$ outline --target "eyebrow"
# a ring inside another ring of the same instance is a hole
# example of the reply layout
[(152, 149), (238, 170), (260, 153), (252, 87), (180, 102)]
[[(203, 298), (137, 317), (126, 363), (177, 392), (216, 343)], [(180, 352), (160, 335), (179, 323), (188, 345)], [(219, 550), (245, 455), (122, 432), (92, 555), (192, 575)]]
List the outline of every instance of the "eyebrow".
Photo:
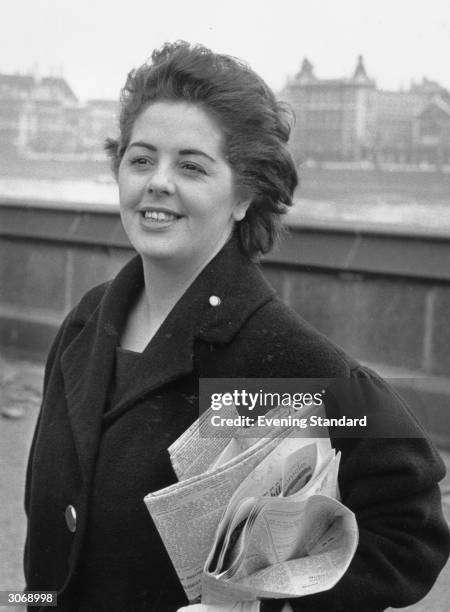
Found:
[[(178, 152), (181, 156), (188, 155), (195, 155), (202, 156), (206, 158), (215, 163), (216, 161), (215, 159), (201, 150), (189, 148), (190, 149), (183, 149)], [(142, 147), (153, 152), (157, 152), (157, 148), (153, 145), (147, 142), (143, 141), (135, 141), (129, 144), (129, 148), (134, 147), (132, 146)]]

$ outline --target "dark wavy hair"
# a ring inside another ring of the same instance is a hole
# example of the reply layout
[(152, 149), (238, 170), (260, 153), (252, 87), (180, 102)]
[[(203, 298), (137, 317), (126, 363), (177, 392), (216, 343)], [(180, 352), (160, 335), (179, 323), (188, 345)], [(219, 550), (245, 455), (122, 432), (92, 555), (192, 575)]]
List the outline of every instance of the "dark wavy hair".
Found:
[(118, 140), (108, 139), (104, 146), (111, 158), (113, 170), (116, 176), (122, 158), (130, 140), (135, 119), (153, 102), (163, 100), (188, 102), (198, 105), (217, 121), (224, 133), (224, 155), (234, 172), (237, 185), (245, 194), (250, 194), (251, 202), (244, 219), (235, 224), (235, 229), (241, 249), (251, 258), (271, 250), (282, 229), (281, 216), (292, 203), (292, 197), (298, 181), (295, 165), (286, 146), (290, 135), (292, 114), (287, 106), (277, 101), (271, 89), (248, 65), (233, 57), (214, 53), (205, 47), (179, 41), (174, 43), (167, 43), (153, 53), (150, 61), (129, 73), (121, 95)]

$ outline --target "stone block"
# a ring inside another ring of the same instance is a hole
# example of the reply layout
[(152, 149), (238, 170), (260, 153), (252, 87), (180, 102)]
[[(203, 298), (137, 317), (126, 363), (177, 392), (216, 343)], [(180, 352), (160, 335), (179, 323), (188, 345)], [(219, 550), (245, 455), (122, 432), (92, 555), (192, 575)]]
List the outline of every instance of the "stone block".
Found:
[(64, 310), (66, 250), (57, 245), (51, 245), (40, 242), (27, 242), (19, 240), (2, 240), (0, 244), (0, 271), (1, 303), (22, 307), (41, 308), (59, 312)]
[(300, 273), (296, 271), (291, 274), (291, 306), (309, 322), (352, 355), (361, 360), (419, 370), (423, 362), (425, 305), (426, 287), (419, 285), (381, 279), (367, 279), (358, 275), (342, 275), (341, 277), (322, 273)]
[(113, 278), (118, 272), (134, 255), (134, 251), (130, 250), (85, 247), (71, 249), (69, 260), (69, 270), (68, 275), (71, 276), (70, 299), (71, 306), (76, 305), (81, 298), (88, 290), (97, 285)]
[(431, 357), (430, 362), (431, 373), (450, 377), (450, 287), (441, 287), (435, 289), (436, 293), (434, 303), (432, 323)]
[(56, 335), (58, 326), (40, 321), (32, 321), (19, 318), (3, 317), (0, 316), (0, 346), (13, 350), (15, 355), (22, 357), (22, 356), (29, 360), (36, 359), (42, 361), (46, 359), (49, 350), (52, 342)]
[(372, 282), (366, 290), (367, 295), (368, 315), (366, 322), (368, 328), (367, 343), (366, 349), (367, 353), (366, 359), (419, 371), (423, 364), (425, 343), (425, 315), (427, 287), (416, 283), (404, 282), (397, 278), (394, 282), (389, 280), (381, 280)]
[(273, 288), (277, 292), (278, 296), (283, 297), (284, 293), (285, 274), (282, 269), (272, 265), (268, 264), (264, 264), (262, 267), (263, 274)]

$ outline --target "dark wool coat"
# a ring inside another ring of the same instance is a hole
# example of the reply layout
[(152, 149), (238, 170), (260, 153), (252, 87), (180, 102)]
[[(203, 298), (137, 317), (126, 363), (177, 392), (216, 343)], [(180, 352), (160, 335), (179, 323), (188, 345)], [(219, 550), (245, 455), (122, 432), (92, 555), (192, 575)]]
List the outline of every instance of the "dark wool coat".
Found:
[[(361, 536), (354, 559), (342, 580), (330, 591), (291, 602), (296, 611), (372, 611), (414, 603), (428, 592), (449, 555), (449, 537), (437, 484), (444, 474), (443, 464), (428, 440), (424, 438), (398, 398), (374, 375), (354, 362), (278, 300), (255, 264), (248, 263), (232, 240), (205, 268), (176, 305), (142, 355), (130, 378), (129, 391), (103, 416), (114, 365), (115, 350), (126, 315), (143, 283), (142, 264), (137, 256), (112, 281), (90, 290), (64, 321), (50, 351), (45, 374), (43, 403), (30, 454), (25, 503), (29, 523), (24, 564), (28, 590), (58, 590), (58, 609), (100, 611), (175, 610), (187, 602), (143, 501), (144, 494), (176, 482), (166, 449), (197, 416), (198, 377), (224, 377), (351, 378), (363, 380), (387, 396), (392, 420), (418, 433), (416, 439), (332, 439), (333, 446), (342, 452), (339, 482), (343, 502), (355, 512)], [(211, 295), (220, 296), (220, 305), (213, 307), (208, 300)]]

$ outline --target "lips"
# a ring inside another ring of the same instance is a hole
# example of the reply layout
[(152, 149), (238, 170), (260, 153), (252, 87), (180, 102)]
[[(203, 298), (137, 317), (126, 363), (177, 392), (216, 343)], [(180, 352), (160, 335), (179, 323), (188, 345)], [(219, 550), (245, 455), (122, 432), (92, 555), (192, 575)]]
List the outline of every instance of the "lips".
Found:
[(155, 209), (145, 209), (139, 211), (145, 220), (158, 224), (159, 223), (167, 223), (175, 221), (181, 218), (181, 215), (169, 210), (163, 209)]

